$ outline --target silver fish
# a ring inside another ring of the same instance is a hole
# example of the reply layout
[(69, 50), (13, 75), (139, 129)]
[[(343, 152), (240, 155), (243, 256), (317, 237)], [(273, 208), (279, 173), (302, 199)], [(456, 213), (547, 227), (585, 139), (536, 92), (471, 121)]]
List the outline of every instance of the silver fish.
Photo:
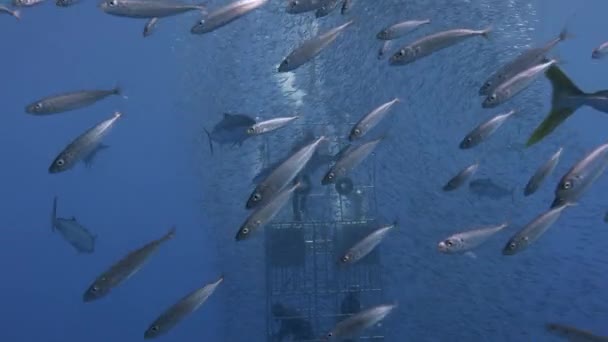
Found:
[(475, 128), (465, 136), (459, 145), (459, 149), (468, 149), (476, 146), (490, 137), (497, 129), (501, 127), (506, 120), (516, 113), (515, 109), (506, 113), (500, 114), (484, 122)]
[(90, 302), (101, 298), (107, 295), (112, 289), (116, 287), (139, 271), (142, 267), (164, 242), (171, 240), (175, 235), (176, 227), (172, 227), (164, 236), (156, 240), (154, 240), (131, 252), (114, 264), (107, 270), (100, 275), (95, 280), (85, 292), (83, 298), (83, 302)]
[(111, 117), (99, 123), (82, 134), (80, 135), (64, 148), (54, 160), (49, 168), (49, 173), (57, 173), (66, 171), (72, 168), (78, 162), (85, 158), (96, 149), (105, 135), (110, 131), (114, 124), (122, 115), (120, 112), (115, 112)]
[(81, 2), (81, 0), (56, 0), (56, 6), (61, 7), (68, 7), (72, 6)]
[(13, 6), (18, 7), (29, 7), (41, 4), (46, 0), (13, 0), (12, 2)]
[(250, 196), (246, 205), (246, 209), (252, 209), (264, 202), (269, 200), (277, 193), (290, 183), (305, 167), (316, 151), (320, 143), (326, 139), (323, 135), (313, 142), (303, 147), (294, 153), (287, 159), (275, 168), (263, 181), (258, 184)]
[(602, 174), (608, 165), (608, 143), (599, 146), (587, 154), (584, 158), (579, 161), (571, 168), (567, 172), (560, 180), (555, 190), (555, 196), (551, 209), (565, 204), (569, 202), (577, 202), (578, 200)]
[(383, 41), (383, 42), (380, 48), (379, 47), (377, 58), (380, 60), (382, 60), (385, 56), (389, 49), (392, 44), (390, 40), (385, 40), (387, 41)]
[(571, 202), (551, 209), (541, 214), (525, 226), (512, 237), (509, 240), (503, 249), (503, 255), (513, 255), (522, 251), (542, 236), (557, 220), (561, 215), (562, 211), (568, 207), (576, 204)]
[(202, 34), (211, 32), (228, 24), (248, 14), (262, 6), (268, 2), (268, 0), (239, 0), (241, 1), (236, 1), (222, 7), (210, 13), (193, 26), (191, 29), (191, 34)]
[(57, 196), (55, 196), (53, 202), (53, 206), (51, 220), (52, 230), (55, 231), (55, 230), (59, 231), (63, 238), (79, 252), (89, 254), (94, 252), (95, 248), (95, 244), (97, 236), (93, 234), (80, 224), (78, 222), (75, 217), (68, 219), (57, 217)]
[(315, 11), (315, 17), (318, 18), (324, 17), (328, 15), (335, 10), (338, 6), (341, 0), (328, 0), (323, 6)]
[(357, 262), (362, 259), (374, 250), (382, 241), (385, 237), (390, 231), (397, 226), (396, 220), (393, 224), (381, 227), (368, 235), (358, 242), (353, 246), (346, 251), (340, 258), (340, 262), (344, 264), (353, 264)]
[(355, 147), (348, 148), (327, 172), (321, 182), (322, 185), (326, 185), (335, 183), (337, 179), (344, 177), (363, 161), (376, 147), (384, 138), (380, 138), (365, 143)]
[(199, 309), (215, 291), (218, 286), (223, 282), (224, 277), (220, 276), (218, 280), (213, 283), (204, 286), (190, 293), (181, 299), (176, 303), (170, 307), (157, 318), (147, 329), (144, 334), (144, 339), (153, 339), (165, 334), (174, 327), (187, 316)]
[(290, 117), (283, 117), (275, 118), (255, 123), (251, 127), (247, 128), (247, 134), (252, 135), (258, 135), (274, 131), (284, 127), (293, 121), (299, 118), (299, 116), (294, 116)]
[(331, 44), (343, 31), (346, 28), (352, 24), (353, 20), (309, 39), (293, 50), (281, 63), (278, 68), (278, 72), (286, 72), (294, 70), (312, 59)]
[(386, 27), (376, 34), (377, 39), (384, 40), (392, 40), (403, 36), (415, 30), (421, 26), (427, 24), (431, 23), (432, 20), (427, 19), (423, 20), (413, 20), (400, 22), (396, 24)]
[(447, 182), (443, 187), (443, 191), (452, 191), (458, 188), (464, 184), (471, 176), (475, 174), (479, 166), (479, 163), (475, 163), (465, 168)]
[(298, 14), (317, 10), (324, 6), (327, 3), (333, 0), (289, 0), (287, 3), (286, 12), (290, 14)]
[(344, 15), (348, 13), (349, 12), (352, 5), (353, 0), (344, 0), (342, 4), (341, 10), (341, 14)]
[(108, 90), (87, 90), (71, 92), (49, 96), (31, 103), (25, 107), (25, 111), (30, 114), (39, 115), (55, 114), (69, 111), (89, 106), (111, 95), (120, 95), (122, 90), (118, 87)]
[(544, 74), (551, 66), (557, 63), (557, 60), (553, 59), (543, 63), (532, 67), (507, 80), (494, 89), (494, 91), (483, 101), (482, 106), (484, 108), (493, 108), (504, 103), (515, 96), (528, 87), (540, 76)]
[(402, 48), (389, 58), (389, 65), (396, 66), (401, 66), (406, 65), (441, 50), (454, 45), (469, 38), (477, 36), (482, 36), (487, 39), (491, 28), (489, 27), (483, 30), (457, 29), (439, 32), (422, 38)]
[(452, 235), (438, 243), (437, 247), (440, 252), (448, 254), (464, 253), (476, 248), (485, 242), (491, 237), (505, 228), (508, 227), (508, 223), (505, 223), (495, 226), (482, 227), (475, 229), (457, 233)]
[(394, 98), (394, 99), (381, 105), (374, 109), (358, 121), (351, 130), (349, 137), (350, 142), (356, 140), (362, 137), (375, 127), (384, 117), (386, 117), (389, 111), (396, 103), (400, 102), (400, 98)]
[(159, 18), (177, 15), (190, 11), (198, 11), (206, 13), (206, 1), (200, 4), (190, 4), (169, 0), (156, 0), (152, 1), (146, 0), (103, 0), (99, 6), (105, 13), (116, 16), (134, 18)]
[(548, 323), (545, 327), (547, 331), (553, 334), (564, 338), (571, 342), (608, 342), (608, 336), (602, 336), (596, 335), (591, 332), (574, 327), (558, 323)]
[(547, 161), (540, 165), (533, 175), (529, 180), (525, 187), (524, 191), (524, 195), (527, 196), (531, 195), (537, 191), (545, 179), (553, 172), (559, 161), (563, 149), (561, 146)]
[(326, 336), (327, 340), (331, 340), (350, 337), (354, 337), (359, 334), (364, 330), (369, 328), (375, 325), (381, 321), (397, 307), (397, 304), (386, 304), (369, 308), (361, 311), (339, 322)]
[(289, 198), (301, 185), (299, 182), (294, 185), (286, 188), (282, 190), (267, 202), (257, 207), (244, 222), (235, 237), (236, 241), (241, 241), (250, 237), (253, 232), (260, 229), (271, 221), (277, 215), (287, 202)]
[(480, 96), (488, 96), (501, 84), (507, 80), (512, 78), (521, 72), (541, 63), (545, 61), (545, 55), (560, 42), (566, 40), (569, 36), (567, 31), (565, 28), (558, 36), (540, 47), (531, 48), (524, 51), (513, 60), (507, 63), (493, 73), (483, 84), (480, 88), (479, 93)]
[(4, 13), (8, 14), (12, 16), (18, 20), (20, 20), (21, 16), (20, 15), (20, 11), (17, 9), (14, 10), (7, 7), (3, 5), (0, 5), (0, 13)]
[(591, 54), (592, 59), (601, 59), (605, 57), (608, 53), (608, 41), (606, 42), (605, 42), (600, 45), (592, 50), (592, 56)]
[(147, 37), (152, 34), (152, 33), (155, 28), (159, 18), (157, 17), (153, 17), (147, 21), (144, 27), (143, 33), (143, 37)]

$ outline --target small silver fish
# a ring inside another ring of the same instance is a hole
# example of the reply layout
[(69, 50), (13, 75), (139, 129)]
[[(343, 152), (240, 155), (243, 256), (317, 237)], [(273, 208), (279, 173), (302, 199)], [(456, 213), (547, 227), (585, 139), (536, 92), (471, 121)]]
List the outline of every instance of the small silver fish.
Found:
[(431, 20), (427, 19), (423, 20), (413, 20), (400, 22), (396, 24), (387, 27), (383, 29), (376, 35), (377, 39), (384, 40), (392, 40), (403, 36), (415, 30), (421, 26), (427, 24), (431, 23)]
[(353, 0), (344, 0), (342, 4), (341, 10), (341, 14), (344, 15), (348, 13), (349, 12), (352, 5)]
[(52, 231), (58, 230), (63, 238), (79, 252), (88, 254), (93, 253), (95, 249), (96, 235), (93, 234), (78, 222), (75, 217), (68, 219), (57, 217), (57, 196), (55, 196), (53, 202), (53, 206), (51, 218)]
[(204, 286), (188, 294), (161, 314), (147, 329), (144, 334), (144, 339), (153, 339), (165, 334), (174, 327), (187, 316), (199, 309), (215, 291), (218, 286), (223, 282), (224, 277), (220, 276), (218, 280), (213, 283)]
[(18, 7), (29, 7), (41, 4), (46, 0), (13, 0), (12, 2), (13, 6)]
[(397, 307), (397, 304), (386, 304), (369, 308), (361, 311), (339, 322), (326, 336), (326, 340), (335, 340), (343, 338), (354, 337), (361, 333), (362, 331), (375, 325), (381, 321)]
[(254, 231), (259, 230), (273, 219), (285, 205), (294, 191), (296, 191), (302, 184), (298, 182), (294, 185), (290, 187), (287, 187), (281, 191), (267, 202), (257, 207), (244, 222), (235, 237), (236, 241), (241, 241), (249, 238)]
[(322, 141), (326, 141), (326, 137), (322, 136), (311, 143), (303, 147), (294, 153), (288, 158), (274, 169), (266, 178), (258, 184), (250, 196), (246, 205), (246, 209), (252, 209), (269, 200), (277, 193), (289, 184), (306, 166), (316, 151), (319, 145)]
[(458, 188), (464, 184), (471, 176), (475, 174), (479, 166), (478, 162), (465, 168), (447, 182), (443, 187), (443, 191), (452, 191)]
[(83, 298), (83, 302), (90, 302), (101, 298), (107, 295), (112, 289), (116, 287), (139, 271), (142, 267), (164, 242), (171, 240), (175, 235), (176, 228), (172, 227), (164, 236), (156, 240), (154, 240), (131, 252), (114, 264), (106, 271), (96, 278), (95, 280), (85, 292)]
[(322, 7), (327, 3), (333, 0), (289, 0), (287, 3), (286, 12), (290, 14), (299, 14), (320, 9)]
[(608, 165), (608, 143), (599, 146), (590, 152), (573, 166), (567, 172), (560, 180), (555, 190), (555, 198), (550, 208), (554, 208), (565, 204), (569, 202), (577, 202), (578, 200), (602, 174)]
[(570, 206), (577, 205), (574, 203), (568, 203), (551, 209), (541, 214), (525, 226), (512, 237), (509, 240), (503, 249), (503, 255), (513, 255), (522, 251), (542, 236), (557, 220), (560, 216), (563, 210)]
[(20, 15), (20, 11), (17, 9), (14, 10), (7, 7), (3, 5), (0, 5), (0, 13), (4, 13), (8, 14), (12, 16), (18, 20), (20, 20), (21, 16)]
[(275, 118), (255, 123), (250, 127), (246, 129), (247, 134), (252, 135), (259, 135), (277, 130), (286, 126), (293, 121), (299, 118), (299, 116), (294, 116), (290, 117), (283, 117)]
[(82, 134), (80, 135), (64, 148), (54, 160), (48, 169), (50, 173), (57, 173), (66, 171), (70, 169), (80, 161), (94, 151), (101, 141), (109, 132), (115, 123), (122, 115), (120, 112), (115, 112), (111, 117), (99, 123)]
[(399, 98), (394, 98), (394, 99), (381, 105), (370, 112), (358, 121), (351, 130), (349, 137), (350, 142), (356, 140), (362, 137), (375, 127), (388, 113), (392, 106), (401, 101)]
[(553, 172), (559, 161), (563, 149), (561, 146), (548, 160), (538, 167), (538, 168), (530, 179), (525, 187), (524, 191), (524, 195), (527, 196), (531, 195), (537, 191), (545, 179)]
[(381, 60), (383, 59), (390, 48), (392, 44), (393, 43), (389, 40), (385, 40), (387, 41), (383, 41), (383, 42), (380, 48), (379, 48), (377, 57), (380, 61)]
[(314, 58), (332, 43), (343, 31), (346, 28), (352, 24), (354, 20), (351, 20), (344, 24), (309, 39), (294, 49), (281, 63), (278, 68), (278, 72), (286, 72), (294, 70)]
[(61, 7), (68, 7), (72, 6), (81, 2), (80, 0), (56, 0), (56, 6)]
[(591, 332), (574, 327), (558, 323), (547, 323), (546, 326), (546, 330), (554, 335), (562, 337), (566, 339), (571, 342), (608, 342), (608, 336), (602, 336), (596, 335)]
[(147, 21), (144, 27), (143, 33), (143, 37), (147, 37), (152, 34), (152, 33), (155, 28), (159, 18), (157, 17), (153, 17)]
[(459, 149), (468, 149), (476, 146), (487, 139), (494, 134), (497, 129), (501, 127), (506, 120), (516, 113), (515, 109), (506, 113), (500, 114), (486, 121), (479, 125), (466, 135), (463, 139), (459, 145)]
[(358, 242), (353, 246), (346, 251), (340, 258), (340, 262), (344, 264), (353, 264), (357, 262), (362, 259), (374, 250), (382, 241), (389, 232), (390, 231), (397, 226), (397, 222), (394, 222), (393, 224), (381, 227), (368, 235)]
[(228, 24), (248, 14), (266, 4), (269, 0), (239, 0), (241, 1), (236, 1), (222, 7), (210, 13), (193, 26), (191, 29), (191, 34), (202, 34), (211, 32)]
[(488, 96), (501, 84), (507, 80), (512, 78), (523, 71), (528, 69), (545, 61), (545, 55), (559, 43), (570, 37), (566, 29), (564, 28), (557, 37), (548, 42), (544, 46), (529, 48), (524, 51), (513, 60), (507, 63), (494, 72), (484, 83), (480, 88), (479, 93), (480, 96)]
[(116, 16), (134, 18), (159, 18), (177, 15), (190, 11), (198, 11), (206, 13), (206, 1), (200, 4), (191, 4), (168, 0), (156, 0), (152, 1), (146, 0), (103, 0), (99, 6), (105, 13)]
[(344, 177), (349, 173), (373, 152), (376, 147), (384, 138), (380, 138), (365, 143), (358, 146), (347, 149), (336, 162), (327, 172), (321, 182), (322, 185), (328, 185), (336, 182), (340, 178)]
[(440, 32), (423, 37), (408, 45), (403, 47), (389, 58), (389, 65), (396, 66), (401, 66), (406, 65), (441, 50), (454, 45), (469, 38), (477, 36), (482, 36), (487, 39), (491, 29), (490, 27), (482, 30), (460, 29), (456, 29)]
[(475, 229), (457, 233), (452, 235), (438, 243), (437, 247), (440, 252), (448, 254), (464, 253), (474, 249), (485, 242), (491, 237), (505, 228), (508, 227), (508, 223), (502, 223), (502, 224), (495, 226), (482, 227)]
[(25, 107), (25, 111), (30, 114), (41, 115), (56, 114), (82, 108), (93, 104), (112, 95), (120, 95), (122, 90), (118, 87), (108, 90), (87, 90), (70, 92), (49, 96), (31, 103)]
[(493, 108), (504, 103), (530, 86), (538, 77), (542, 75), (553, 65), (557, 63), (557, 60), (553, 59), (543, 63), (539, 64), (521, 72), (510, 79), (507, 80), (494, 89), (494, 91), (483, 101), (482, 106), (484, 108)]
[(328, 0), (323, 6), (315, 11), (315, 17), (317, 18), (321, 18), (327, 16), (337, 8), (341, 0)]
[(592, 50), (592, 56), (591, 54), (592, 59), (601, 59), (605, 57), (608, 53), (608, 41), (606, 42), (605, 42), (600, 45)]

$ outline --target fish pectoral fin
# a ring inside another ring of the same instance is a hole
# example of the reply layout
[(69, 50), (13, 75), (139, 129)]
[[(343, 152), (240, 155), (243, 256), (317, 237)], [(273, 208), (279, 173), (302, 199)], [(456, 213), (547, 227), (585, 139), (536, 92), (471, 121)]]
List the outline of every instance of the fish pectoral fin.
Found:
[(554, 131), (557, 127), (563, 123), (569, 116), (573, 114), (576, 109), (568, 108), (553, 108), (550, 112), (540, 125), (533, 132), (526, 143), (526, 148), (538, 142)]

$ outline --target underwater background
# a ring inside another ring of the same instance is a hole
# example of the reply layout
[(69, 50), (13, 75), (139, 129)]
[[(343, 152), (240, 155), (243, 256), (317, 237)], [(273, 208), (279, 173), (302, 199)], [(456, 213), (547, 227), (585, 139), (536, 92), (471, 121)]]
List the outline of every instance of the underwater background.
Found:
[[(105, 15), (92, 0), (71, 7), (59, 8), (51, 1), (25, 10), (20, 21), (1, 16), (3, 49), (1, 145), (4, 164), (0, 181), (4, 200), (0, 210), (3, 232), (0, 242), (1, 341), (139, 341), (149, 323), (184, 294), (225, 275), (224, 283), (202, 307), (160, 340), (169, 341), (269, 341), (268, 274), (264, 234), (245, 242), (234, 242), (234, 234), (248, 213), (243, 204), (253, 187), (252, 179), (262, 168), (288, 154), (294, 137), (311, 129), (315, 134), (346, 135), (353, 122), (377, 105), (399, 96), (402, 102), (385, 124), (386, 140), (362, 168), (373, 169), (374, 215), (382, 224), (398, 218), (400, 228), (378, 248), (382, 290), (367, 305), (396, 301), (400, 306), (381, 324), (385, 341), (560, 341), (545, 331), (546, 322), (562, 322), (601, 334), (608, 335), (607, 223), (603, 221), (608, 205), (608, 178), (602, 175), (577, 206), (566, 211), (551, 230), (520, 256), (505, 257), (500, 252), (508, 236), (549, 207), (557, 180), (588, 151), (607, 141), (608, 116), (588, 107), (582, 108), (542, 142), (527, 148), (524, 142), (549, 111), (551, 86), (544, 77), (504, 107), (522, 111), (476, 150), (458, 151), (458, 143), (469, 129), (502, 110), (482, 110), (477, 92), (485, 77), (524, 48), (553, 39), (565, 26), (573, 36), (550, 52), (579, 87), (587, 92), (608, 88), (606, 60), (591, 60), (591, 48), (608, 39), (607, 1), (527, 0), (355, 1), (347, 17), (357, 20), (325, 53), (292, 73), (277, 74), (276, 67), (298, 42), (346, 21), (339, 12), (324, 18), (285, 14), (284, 1), (272, 0), (260, 9), (208, 35), (196, 36), (188, 31), (199, 15), (193, 12), (161, 20), (152, 37), (141, 37), (144, 21)], [(473, 39), (407, 66), (394, 68), (378, 60), (375, 33), (386, 25), (408, 18), (430, 18), (434, 22), (405, 37), (406, 42), (444, 28), (494, 28), (489, 39)], [(103, 270), (129, 251), (165, 233), (174, 224), (178, 233), (142, 270), (98, 303), (83, 304), (82, 293)], [(248, 113), (256, 118), (300, 113), (298, 123), (267, 137), (248, 139), (241, 147), (220, 146), (211, 154), (205, 129), (211, 130), (225, 112)], [(48, 174), (48, 164), (72, 138), (117, 109), (125, 115), (103, 142), (110, 147), (100, 152), (90, 169), (80, 165), (67, 173)], [(45, 117), (25, 115), (23, 107), (40, 96), (71, 89), (108, 88), (120, 85), (125, 98), (113, 97), (75, 112)], [(476, 251), (477, 259), (437, 253), (436, 242), (458, 230), (506, 221), (513, 225)], [(446, 194), (440, 188), (457, 170), (478, 160), (482, 162), (476, 177), (489, 179), (514, 191), (512, 197), (491, 198), (478, 196), (467, 188)], [(75, 217), (97, 236), (94, 254), (79, 254), (51, 230), (52, 197), (58, 197), (58, 216)], [(538, 164), (562, 146), (565, 153), (553, 174), (535, 196), (523, 197), (523, 188)], [(308, 204), (330, 221), (335, 203), (311, 197)], [(209, 7), (229, 3), (224, 0), (212, 0)], [(314, 327), (320, 337), (329, 326)]]

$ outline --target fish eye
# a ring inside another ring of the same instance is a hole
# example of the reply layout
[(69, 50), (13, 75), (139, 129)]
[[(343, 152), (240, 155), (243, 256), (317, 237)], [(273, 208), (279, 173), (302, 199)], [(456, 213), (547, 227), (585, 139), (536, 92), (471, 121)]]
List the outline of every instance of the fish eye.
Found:
[(252, 201), (257, 201), (261, 200), (261, 196), (262, 197), (259, 193), (255, 193), (252, 198), (254, 200)]
[(360, 129), (356, 128), (358, 129), (356, 129), (353, 131), (354, 135), (360, 135), (361, 133)]
[(159, 330), (159, 326), (157, 325), (155, 325), (151, 327), (151, 330), (155, 332)]
[(109, 6), (114, 7), (117, 5), (117, 1), (115, 0), (111, 0), (108, 2)]
[(495, 96), (497, 95), (493, 94), (489, 97), (489, 100), (493, 102), (494, 101), (495, 101), (497, 97)]
[(350, 260), (350, 256), (351, 255), (347, 254), (343, 256), (342, 259), (343, 262), (348, 262)]
[(330, 172), (327, 177), (329, 178), (327, 179), (333, 179), (335, 176), (333, 172)]
[(453, 244), (451, 240), (447, 240), (446, 239), (445, 244), (449, 247), (453, 246)]
[(517, 246), (515, 242), (511, 242), (509, 245), (509, 249), (513, 250), (513, 248), (514, 250)]
[(562, 186), (563, 189), (566, 190), (570, 189), (572, 186), (572, 182), (568, 180), (569, 181), (565, 181)]
[(243, 234), (247, 235), (249, 232), (250, 231), (248, 227), (244, 227), (242, 230), (242, 234)]
[(483, 85), (486, 87), (490, 87), (491, 86), (491, 82), (487, 82)]
[(252, 134), (256, 131), (255, 130), (253, 127), (251, 127), (247, 129), (247, 133)]
[(40, 103), (36, 103), (34, 107), (36, 107), (34, 108), (38, 110), (42, 109), (42, 104)]
[(406, 50), (403, 49), (399, 50), (397, 54), (400, 56), (404, 56), (405, 55), (405, 51)]
[(332, 337), (333, 335), (332, 331), (331, 333), (330, 331), (327, 335), (327, 337)]
[(93, 291), (94, 293), (99, 291), (99, 287), (96, 285), (94, 285), (91, 289), (92, 293)]
[(56, 162), (57, 166), (63, 166), (65, 163), (64, 159), (58, 159)]

